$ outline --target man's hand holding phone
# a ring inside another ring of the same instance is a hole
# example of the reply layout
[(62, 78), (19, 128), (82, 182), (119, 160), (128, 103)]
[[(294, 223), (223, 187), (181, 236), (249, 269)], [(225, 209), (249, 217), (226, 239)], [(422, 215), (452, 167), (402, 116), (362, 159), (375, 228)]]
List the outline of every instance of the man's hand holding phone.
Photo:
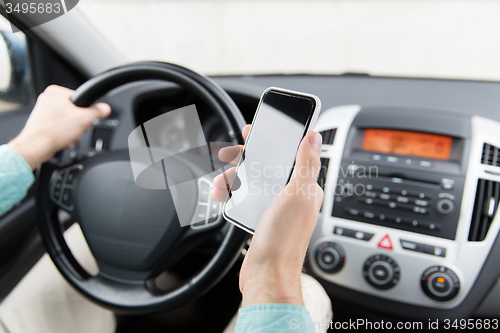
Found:
[[(310, 132), (302, 140), (297, 153), (294, 171), (289, 182), (267, 208), (256, 229), (251, 245), (242, 265), (240, 277), (240, 290), (243, 295), (243, 306), (268, 303), (286, 303), (303, 305), (300, 278), (303, 263), (309, 242), (317, 222), (318, 215), (323, 199), (323, 191), (317, 183), (317, 178), (321, 167), (320, 158), (322, 138), (318, 132)], [(211, 194), (213, 199), (220, 202), (224, 202), (235, 174), (235, 168), (231, 168), (214, 179), (214, 188)], [(219, 153), (219, 158), (227, 163), (236, 163), (244, 146), (223, 148)], [(250, 124), (242, 129), (242, 135), (246, 139), (250, 130)]]

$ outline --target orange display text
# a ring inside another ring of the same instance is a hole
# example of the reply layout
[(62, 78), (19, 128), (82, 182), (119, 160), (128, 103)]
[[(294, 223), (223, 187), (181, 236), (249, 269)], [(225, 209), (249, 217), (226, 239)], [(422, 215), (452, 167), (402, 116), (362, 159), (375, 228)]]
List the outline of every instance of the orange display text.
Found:
[(453, 140), (451, 137), (432, 134), (395, 130), (377, 129), (365, 129), (362, 149), (365, 151), (379, 152), (381, 153), (403, 155), (419, 157), (442, 160), (449, 160)]

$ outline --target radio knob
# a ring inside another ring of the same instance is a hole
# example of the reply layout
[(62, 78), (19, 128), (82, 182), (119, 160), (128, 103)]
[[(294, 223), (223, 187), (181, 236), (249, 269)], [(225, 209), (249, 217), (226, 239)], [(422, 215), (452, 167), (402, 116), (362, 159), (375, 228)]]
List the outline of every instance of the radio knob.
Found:
[(389, 289), (393, 287), (399, 282), (400, 276), (400, 270), (398, 265), (395, 260), (388, 256), (384, 255), (374, 255), (366, 260), (363, 269), (364, 275), (367, 282), (374, 287), (378, 289), (385, 290)]
[(450, 269), (443, 266), (432, 266), (423, 273), (421, 281), (421, 286), (425, 294), (433, 300), (444, 302), (453, 299), (458, 293), (460, 289), (460, 283), (456, 274)]
[(454, 212), (455, 206), (453, 201), (449, 199), (445, 198), (443, 198), (438, 201), (436, 205), (436, 208), (439, 214), (446, 216), (450, 215)]
[(332, 242), (324, 242), (319, 245), (315, 252), (315, 256), (316, 262), (322, 271), (332, 274), (336, 273), (342, 269), (344, 265), (346, 259), (346, 255), (344, 250), (339, 244)]

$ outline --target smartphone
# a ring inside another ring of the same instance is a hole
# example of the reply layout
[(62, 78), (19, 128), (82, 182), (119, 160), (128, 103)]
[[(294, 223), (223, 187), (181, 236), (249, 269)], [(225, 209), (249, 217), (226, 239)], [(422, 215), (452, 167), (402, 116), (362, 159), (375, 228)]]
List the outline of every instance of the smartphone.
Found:
[(321, 105), (320, 99), (315, 95), (274, 87), (265, 90), (261, 98), (251, 126), (250, 131), (236, 167), (235, 177), (229, 188), (228, 195), (223, 208), (223, 215), (225, 219), (248, 232), (253, 234), (265, 210), (288, 182), (292, 173), (298, 148), (302, 139), (314, 126), (320, 111)]

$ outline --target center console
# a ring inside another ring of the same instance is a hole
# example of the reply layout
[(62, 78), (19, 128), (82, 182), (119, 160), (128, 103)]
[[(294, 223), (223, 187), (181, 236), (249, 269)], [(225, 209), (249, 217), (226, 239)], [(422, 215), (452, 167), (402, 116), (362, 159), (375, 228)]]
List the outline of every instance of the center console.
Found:
[(447, 122), (436, 128), (436, 124), (443, 119), (435, 114), (425, 115), (429, 122), (417, 127), (412, 127), (412, 131), (401, 130), (402, 123), (414, 124), (421, 114), (408, 111), (404, 112), (404, 120), (396, 116), (400, 113), (394, 109), (360, 113), (355, 117), (348, 135), (340, 167), (335, 194), (332, 216), (360, 221), (450, 239), (455, 239), (468, 159), (470, 142), (470, 119), (457, 117), (453, 123)]
[(316, 130), (323, 133), (322, 170), (318, 180), (325, 190), (325, 197), (317, 227), (313, 235), (308, 253), (308, 262), (314, 274), (327, 283), (357, 292), (360, 297), (350, 301), (363, 303), (362, 295), (369, 295), (379, 299), (391, 301), (393, 305), (403, 304), (433, 309), (453, 309), (461, 304), (474, 286), (496, 240), (500, 222), (495, 216), (500, 197), (500, 141), (496, 134), (500, 131), (500, 124), (490, 120), (441, 111), (398, 108), (363, 108), (354, 105), (334, 108), (321, 113)]

